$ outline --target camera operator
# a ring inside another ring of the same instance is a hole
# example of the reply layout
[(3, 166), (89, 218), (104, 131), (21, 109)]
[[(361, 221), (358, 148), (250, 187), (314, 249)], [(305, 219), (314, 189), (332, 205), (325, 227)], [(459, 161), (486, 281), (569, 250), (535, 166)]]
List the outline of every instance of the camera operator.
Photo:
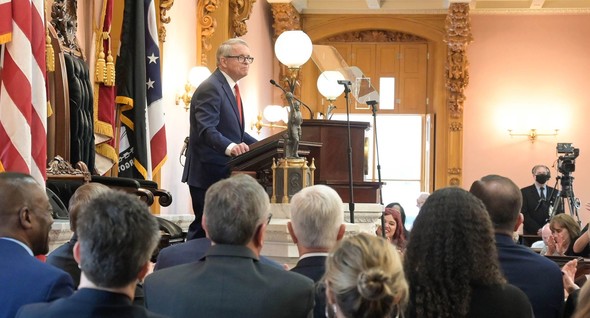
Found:
[[(523, 234), (528, 235), (540, 235), (540, 229), (547, 223), (550, 216), (549, 208), (555, 201), (558, 193), (553, 188), (546, 185), (547, 181), (551, 179), (550, 171), (548, 167), (544, 165), (535, 165), (532, 169), (532, 174), (534, 182), (532, 185), (522, 188), (521, 191), (523, 199), (522, 212), (524, 219)], [(563, 213), (562, 209), (556, 213)]]

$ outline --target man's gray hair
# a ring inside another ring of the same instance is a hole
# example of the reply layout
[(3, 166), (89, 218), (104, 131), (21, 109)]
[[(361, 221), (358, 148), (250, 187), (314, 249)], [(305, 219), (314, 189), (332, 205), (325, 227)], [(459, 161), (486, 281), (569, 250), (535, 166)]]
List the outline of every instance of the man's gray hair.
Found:
[(147, 205), (135, 196), (119, 191), (109, 189), (91, 200), (86, 204), (84, 209), (80, 210), (77, 221), (77, 232), (80, 244), (81, 260), (80, 266), (87, 278), (99, 287), (113, 288), (123, 287), (135, 281), (142, 268), (150, 259), (154, 250), (160, 239), (159, 225), (156, 219), (149, 211)]
[(332, 248), (336, 242), (339, 229), (343, 222), (343, 203), (339, 195), (330, 187), (323, 185), (315, 185), (303, 189), (292, 197), (290, 206), (291, 220), (292, 226), (296, 236), (302, 246), (309, 248)]
[(216, 54), (217, 66), (218, 64), (219, 66), (221, 57), (223, 57), (228, 56), (232, 54), (233, 47), (237, 45), (243, 45), (247, 47), (249, 47), (246, 41), (240, 38), (231, 38), (222, 43), (218, 48)]
[(208, 237), (214, 242), (218, 244), (241, 245), (245, 245), (251, 241), (258, 226), (267, 220), (270, 208), (269, 198), (263, 187), (253, 178), (244, 174), (239, 174), (229, 178), (219, 181), (211, 186), (206, 192), (204, 208), (204, 215)]

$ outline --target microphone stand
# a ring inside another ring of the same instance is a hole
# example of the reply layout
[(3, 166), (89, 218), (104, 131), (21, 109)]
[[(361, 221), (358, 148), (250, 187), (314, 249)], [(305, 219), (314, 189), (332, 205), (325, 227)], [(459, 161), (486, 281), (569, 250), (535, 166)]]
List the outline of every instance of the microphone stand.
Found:
[(370, 106), (372, 111), (373, 121), (373, 130), (375, 146), (375, 155), (377, 163), (377, 171), (379, 187), (379, 198), (380, 204), (383, 210), (382, 211), (380, 219), (382, 232), (382, 237), (384, 238), (386, 237), (385, 232), (384, 209), (382, 190), (382, 184), (381, 171), (378, 141), (377, 128), (376, 116), (377, 108), (377, 101), (372, 100), (365, 103)]
[[(349, 204), (350, 218), (350, 222), (354, 224), (354, 213), (355, 207), (353, 189), (353, 181), (352, 157), (351, 134), (350, 121), (349, 98), (350, 88), (351, 82), (347, 80), (338, 80), (338, 84), (344, 85), (344, 95), (346, 102), (347, 127), (348, 139), (348, 151), (349, 185), (349, 194), (350, 200)], [(384, 228), (382, 228), (382, 232), (384, 232)]]

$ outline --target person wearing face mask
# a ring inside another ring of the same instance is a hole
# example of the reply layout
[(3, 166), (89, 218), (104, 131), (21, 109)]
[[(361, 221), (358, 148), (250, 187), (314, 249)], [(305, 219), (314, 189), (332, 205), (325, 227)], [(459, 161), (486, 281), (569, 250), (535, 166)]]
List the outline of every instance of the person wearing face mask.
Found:
[[(532, 169), (532, 174), (534, 182), (532, 185), (525, 187), (521, 189), (523, 200), (522, 210), (521, 211), (524, 217), (523, 234), (528, 235), (541, 235), (540, 232), (541, 228), (547, 223), (550, 217), (550, 206), (552, 206), (557, 196), (557, 192), (551, 187), (547, 185), (547, 181), (551, 179), (550, 171), (548, 167), (544, 165), (535, 165)], [(559, 213), (563, 213), (563, 211), (557, 211), (553, 214)]]

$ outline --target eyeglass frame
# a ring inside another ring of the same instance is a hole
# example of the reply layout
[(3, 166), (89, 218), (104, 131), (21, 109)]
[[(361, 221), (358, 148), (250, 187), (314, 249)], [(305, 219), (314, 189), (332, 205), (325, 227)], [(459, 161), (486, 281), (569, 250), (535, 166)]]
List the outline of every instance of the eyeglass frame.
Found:
[(267, 222), (266, 223), (267, 225), (270, 224), (271, 220), (273, 216), (272, 212), (271, 214), (270, 212), (267, 218)]
[(228, 55), (223, 57), (228, 58), (233, 58), (237, 59), (238, 62), (243, 63), (252, 64), (254, 61), (254, 57), (250, 56), (246, 56), (240, 55), (237, 56), (233, 55)]

